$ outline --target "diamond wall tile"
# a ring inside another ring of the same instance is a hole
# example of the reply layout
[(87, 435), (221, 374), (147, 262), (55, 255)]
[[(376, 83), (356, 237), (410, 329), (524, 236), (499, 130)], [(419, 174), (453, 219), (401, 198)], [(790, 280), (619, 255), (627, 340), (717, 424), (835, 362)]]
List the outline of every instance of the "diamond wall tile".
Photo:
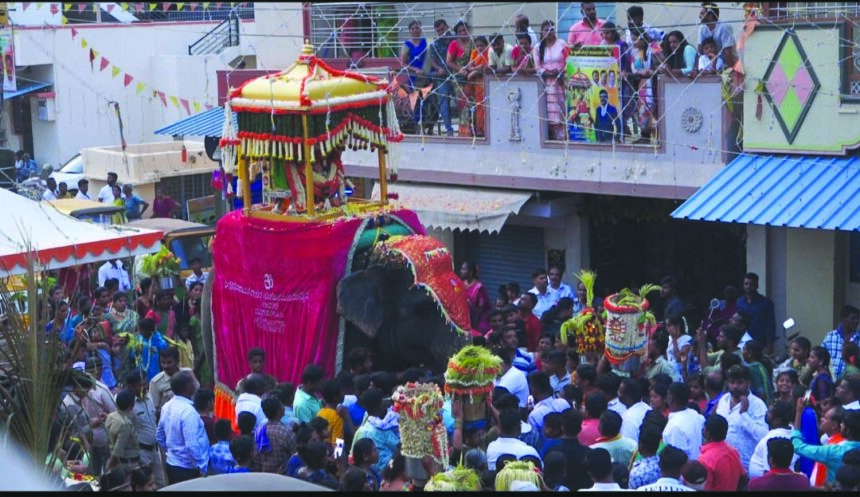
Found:
[(809, 72), (805, 65), (799, 68), (790, 84), (796, 93), (801, 105), (805, 105), (807, 101), (812, 93), (813, 85)]

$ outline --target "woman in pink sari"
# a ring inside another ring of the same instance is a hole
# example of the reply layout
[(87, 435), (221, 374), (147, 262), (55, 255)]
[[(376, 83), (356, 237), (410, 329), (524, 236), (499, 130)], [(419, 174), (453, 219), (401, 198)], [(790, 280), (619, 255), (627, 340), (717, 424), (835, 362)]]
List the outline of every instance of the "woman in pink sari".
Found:
[(473, 261), (468, 261), (463, 263), (460, 269), (460, 277), (464, 281), (466, 288), (466, 293), (469, 305), (471, 326), (473, 331), (473, 335), (480, 336), (489, 331), (489, 314), (492, 309), (492, 304), (487, 291), (483, 284), (478, 278), (478, 269), (477, 264)]
[(554, 21), (546, 20), (541, 24), (541, 40), (537, 52), (535, 63), (537, 73), (545, 83), (545, 90), (547, 109), (547, 118), (549, 125), (549, 140), (565, 140), (565, 114), (564, 110), (565, 100), (564, 84), (565, 68), (568, 52), (565, 42), (557, 38)]

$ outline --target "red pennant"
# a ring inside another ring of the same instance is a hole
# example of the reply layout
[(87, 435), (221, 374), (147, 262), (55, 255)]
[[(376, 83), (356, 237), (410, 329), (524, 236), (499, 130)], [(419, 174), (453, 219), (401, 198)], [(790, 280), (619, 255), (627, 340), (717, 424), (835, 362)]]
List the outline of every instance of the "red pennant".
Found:
[(109, 60), (107, 58), (103, 57), (102, 56), (100, 63), (100, 70), (102, 71), (107, 68), (110, 64)]
[(52, 15), (56, 15), (59, 11), (58, 4), (52, 3), (50, 5), (50, 11)]
[(75, 39), (78, 33), (78, 32), (74, 27), (69, 31), (71, 31), (71, 35), (73, 39)]
[(168, 2), (163, 2), (162, 5), (162, 10), (165, 12), (169, 11), (170, 7), (173, 4)]
[(135, 3), (134, 6), (135, 13), (140, 14), (143, 10), (143, 3)]
[(28, 8), (30, 4), (29, 2), (24, 2), (23, 1), (22, 6), (23, 11), (26, 11)]
[(95, 59), (95, 54), (92, 48), (90, 48), (89, 53), (89, 59), (91, 66), (91, 70), (94, 70), (93, 63)]
[(157, 94), (157, 95), (161, 101), (163, 106), (167, 107), (167, 101), (166, 96), (164, 92), (159, 91), (155, 93)]
[(88, 4), (84, 3), (79, 3), (78, 6), (78, 12), (79, 14), (83, 12), (88, 6)]
[(189, 105), (189, 101), (186, 99), (180, 99), (180, 102), (182, 106), (185, 110), (188, 115), (191, 115), (191, 113)]
[(210, 110), (214, 107), (212, 105), (207, 103), (206, 105), (205, 103), (205, 106), (206, 110)]
[(131, 75), (126, 73), (124, 76), (124, 86), (127, 87), (128, 87), (133, 80), (134, 79)]
[(197, 7), (197, 3), (191, 3), (190, 5), (190, 9), (192, 12), (196, 11)]
[(111, 3), (109, 3), (107, 7), (107, 9), (108, 13), (112, 13), (113, 9), (115, 8), (115, 4)]

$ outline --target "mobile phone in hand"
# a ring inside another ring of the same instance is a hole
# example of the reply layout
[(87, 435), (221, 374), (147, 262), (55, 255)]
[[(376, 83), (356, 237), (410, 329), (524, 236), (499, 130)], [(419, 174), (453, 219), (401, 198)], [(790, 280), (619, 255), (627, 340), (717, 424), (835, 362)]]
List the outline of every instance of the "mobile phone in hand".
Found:
[(341, 437), (336, 439), (335, 447), (333, 453), (334, 458), (336, 459), (341, 457), (343, 453), (344, 449), (344, 441)]

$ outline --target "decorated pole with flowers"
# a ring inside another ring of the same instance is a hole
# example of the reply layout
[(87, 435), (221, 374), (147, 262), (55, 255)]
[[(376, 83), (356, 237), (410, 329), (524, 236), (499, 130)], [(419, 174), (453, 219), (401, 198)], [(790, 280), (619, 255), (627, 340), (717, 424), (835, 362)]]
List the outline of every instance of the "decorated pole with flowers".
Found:
[(442, 393), (438, 386), (432, 383), (411, 383), (398, 387), (392, 397), (394, 411), (399, 415), (399, 427), (401, 439), (401, 452), (406, 458), (407, 474), (412, 478), (426, 480), (428, 476), (421, 465), (421, 459), (429, 455), (440, 469), (446, 465), (448, 455), (447, 444), (447, 432), (441, 416), (444, 400)]
[(639, 296), (626, 288), (615, 294), (606, 297), (604, 304), (606, 311), (605, 327), (606, 333), (605, 341), (606, 345), (605, 356), (616, 370), (628, 373), (636, 371), (639, 367), (641, 357), (647, 353), (648, 336), (657, 323), (649, 308), (649, 303), (646, 298), (647, 294), (660, 288), (656, 285), (646, 284), (641, 287)]
[(594, 293), (593, 289), (596, 278), (596, 273), (583, 268), (576, 276), (585, 286), (587, 297), (582, 310), (579, 315), (575, 316), (562, 324), (560, 332), (562, 343), (567, 344), (569, 335), (574, 336), (576, 349), (586, 362), (596, 364), (604, 347), (604, 333), (600, 318), (593, 307)]
[(501, 359), (483, 347), (468, 345), (462, 349), (450, 359), (445, 376), (445, 392), (452, 397), (454, 402), (463, 402), (464, 422), (469, 425), (482, 426), (486, 419), (486, 400), (493, 388), (495, 378), (501, 371)]

